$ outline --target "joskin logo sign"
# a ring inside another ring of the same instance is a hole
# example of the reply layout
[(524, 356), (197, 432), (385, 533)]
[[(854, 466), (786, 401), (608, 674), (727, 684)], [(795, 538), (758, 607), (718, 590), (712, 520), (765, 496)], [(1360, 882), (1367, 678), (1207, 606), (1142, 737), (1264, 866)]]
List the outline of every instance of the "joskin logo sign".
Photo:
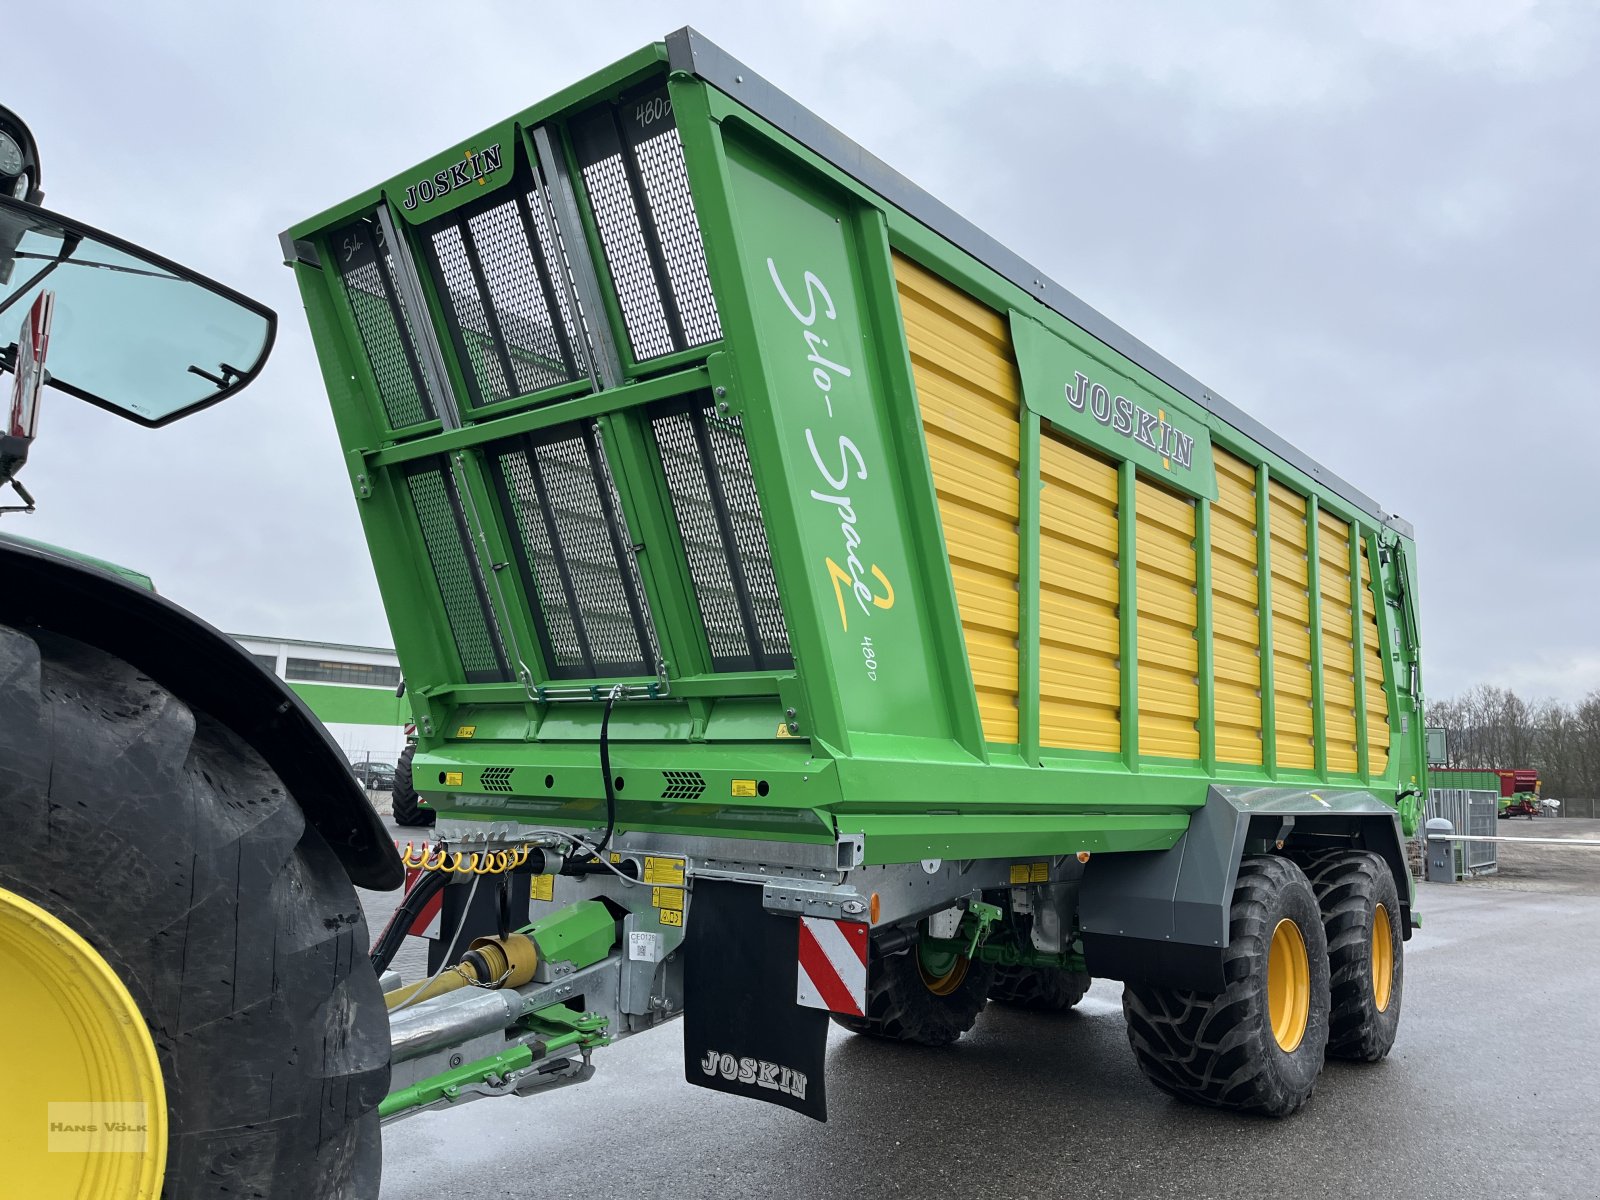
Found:
[(1048, 329), (1033, 319), (1011, 313), (1012, 339), (1027, 407), (1070, 436), (1091, 445), (1117, 459), (1131, 459), (1148, 474), (1194, 496), (1217, 498), (1208, 430), (1199, 411), (1177, 393), (1082, 333), (1083, 346)]
[(425, 161), (386, 184), (383, 189), (396, 215), (412, 225), (432, 221), (509, 182), (518, 165), (520, 131), (514, 120), (507, 121)]
[(502, 165), (501, 145), (496, 143), (481, 151), (470, 149), (464, 151), (461, 160), (438, 172), (408, 185), (402, 203), (408, 212), (417, 209), (419, 204), (429, 204), (453, 191), (476, 183), (481, 186), (487, 183), (487, 177), (500, 169)]

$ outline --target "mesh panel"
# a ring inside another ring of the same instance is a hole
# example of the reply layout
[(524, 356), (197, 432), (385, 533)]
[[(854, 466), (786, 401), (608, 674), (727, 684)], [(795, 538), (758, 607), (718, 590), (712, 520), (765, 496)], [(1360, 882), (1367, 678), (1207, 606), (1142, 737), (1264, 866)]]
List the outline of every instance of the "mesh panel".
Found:
[[(559, 228), (551, 224), (549, 214), (553, 207), (549, 186), (542, 185), (526, 193), (525, 197), (533, 222), (535, 239), (542, 253), (541, 264), (547, 278), (556, 281), (573, 279), (574, 275)], [(569, 306), (568, 288), (558, 284), (554, 290), (568, 346), (580, 344), (579, 326), (582, 330), (581, 344), (590, 344), (585, 316), (580, 307), (576, 327)]]
[(437, 411), (418, 363), (418, 350), (414, 334), (398, 301), (394, 263), (385, 247), (380, 254), (381, 230), (367, 220), (358, 220), (331, 235), (332, 248), (390, 428), (400, 428), (431, 419)]
[(470, 544), (455, 483), (446, 466), (435, 460), (409, 468), (406, 481), (455, 644), (468, 682), (508, 681), (510, 677), (499, 628), (488, 600), (476, 557), (469, 550)]
[(674, 352), (676, 347), (639, 218), (620, 153), (584, 169), (584, 179), (602, 236), (606, 257), (635, 359), (641, 361)]
[(722, 331), (709, 279), (699, 224), (690, 193), (680, 138), (675, 127), (639, 142), (635, 149), (653, 223), (660, 238), (672, 290), (684, 328), (686, 345), (696, 346), (720, 339)]
[(651, 421), (715, 669), (721, 670), (786, 668), (793, 664), (758, 497), (738, 418), (718, 414), (714, 403), (660, 410)]
[(722, 332), (706, 266), (702, 236), (690, 192), (680, 138), (665, 89), (593, 110), (573, 124), (573, 138), (635, 359), (641, 361), (717, 340)]
[(552, 270), (566, 271), (563, 252), (556, 246), (526, 164), (522, 164), (510, 192), (496, 191), (426, 226), (423, 255), (448, 313), (451, 337), (469, 385), (469, 402), (476, 407), (574, 381), (582, 372), (574, 353), (572, 323), (566, 300), (567, 280)]
[(573, 424), (495, 444), (491, 451), (510, 525), (515, 530), (517, 557), (528, 593), (537, 598), (536, 621), (553, 677), (655, 674), (659, 650), (620, 503), (604, 454), (592, 428)]
[(720, 486), (723, 493), (737, 551), (764, 656), (788, 658), (790, 647), (759, 502), (739, 418), (718, 415), (708, 406), (706, 422)]

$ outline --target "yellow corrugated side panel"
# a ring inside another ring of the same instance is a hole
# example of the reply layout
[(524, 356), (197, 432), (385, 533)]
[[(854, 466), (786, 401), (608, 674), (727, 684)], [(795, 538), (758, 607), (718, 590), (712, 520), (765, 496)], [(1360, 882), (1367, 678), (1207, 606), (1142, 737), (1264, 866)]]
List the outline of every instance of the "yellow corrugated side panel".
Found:
[(1211, 507), (1213, 650), (1215, 674), (1216, 753), (1220, 762), (1259, 766), (1263, 760), (1261, 702), (1260, 621), (1258, 583), (1259, 552), (1257, 536), (1256, 470), (1221, 448), (1212, 447), (1219, 495)]
[(1312, 692), (1309, 581), (1305, 498), (1273, 480), (1269, 482), (1269, 511), (1273, 654), (1277, 763), (1280, 768), (1315, 768), (1315, 755)]
[(1135, 509), (1139, 723), (1139, 755), (1196, 760), (1200, 758), (1199, 703), (1195, 529), (1195, 502), (1140, 478), (1136, 483)]
[(1121, 748), (1119, 653), (1118, 486), (1117, 469), (1045, 428), (1041, 436), (1040, 565), (1040, 743), (1048, 748), (1118, 752)]
[(1018, 743), (1018, 484), (1020, 389), (1005, 318), (898, 254), (894, 266), (916, 390), (985, 738), (993, 742)]
[(1383, 774), (1387, 769), (1390, 752), (1392, 731), (1390, 726), (1387, 695), (1384, 689), (1383, 657), (1385, 650), (1380, 640), (1376, 604), (1366, 542), (1362, 540), (1360, 554), (1361, 558), (1365, 687), (1370, 771), (1374, 776)]
[(1321, 605), (1323, 684), (1327, 764), (1330, 772), (1356, 774), (1359, 770), (1355, 680), (1354, 617), (1350, 602), (1350, 524), (1321, 510), (1318, 515), (1319, 586)]

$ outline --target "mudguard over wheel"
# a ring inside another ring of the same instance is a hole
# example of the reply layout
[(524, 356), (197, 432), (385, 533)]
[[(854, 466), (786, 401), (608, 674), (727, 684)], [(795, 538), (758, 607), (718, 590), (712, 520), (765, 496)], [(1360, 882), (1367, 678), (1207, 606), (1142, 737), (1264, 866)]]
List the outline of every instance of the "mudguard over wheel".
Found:
[(862, 1018), (834, 1015), (834, 1021), (850, 1031), (875, 1037), (932, 1046), (952, 1044), (971, 1028), (986, 1004), (994, 971), (993, 965), (959, 958), (942, 970), (929, 970), (914, 947), (910, 952), (874, 959), (869, 968), (866, 1017)]
[(1328, 1037), (1329, 969), (1322, 919), (1313, 890), (1301, 868), (1284, 858), (1267, 855), (1242, 859), (1230, 910), (1229, 941), (1223, 960), (1227, 989), (1216, 995), (1129, 982), (1123, 996), (1130, 1043), (1142, 1071), (1159, 1089), (1188, 1102), (1279, 1117), (1295, 1112), (1309, 1099), (1321, 1069)]
[[(141, 1020), (160, 1075), (143, 1094), (164, 1098), (166, 1138), (162, 1196), (177, 1200), (217, 1197), (292, 1197), (296, 1200), (369, 1200), (378, 1193), (380, 1148), (376, 1109), (388, 1086), (388, 1027), (380, 987), (367, 962), (366, 920), (344, 869), (258, 754), (232, 733), (115, 657), (57, 634), (0, 626), (0, 895), (16, 914), (35, 906), (77, 938), (78, 958), (101, 972), (106, 1007)], [(22, 1176), (56, 1170), (49, 1153), (29, 1167), (28, 1152), (43, 1149), (49, 1102), (127, 1099), (76, 1093), (93, 1069), (75, 1079), (32, 1079), (26, 1121), (38, 1129), (13, 1129), (23, 1141)], [(0, 1039), (58, 1035), (61, 1062), (86, 1063), (76, 1022), (9, 1022)], [(23, 954), (41, 943), (16, 939), (8, 949)]]
[(1381, 858), (1369, 852), (1347, 852), (1320, 857), (1307, 870), (1321, 908), (1330, 964), (1331, 1003), (1327, 1054), (1331, 1057), (1375, 1062), (1389, 1054), (1398, 1030), (1403, 989), (1403, 932), (1398, 894), (1392, 873)]
[(437, 811), (422, 805), (414, 786), (413, 775), (413, 760), (416, 748), (414, 742), (406, 746), (396, 765), (391, 800), (392, 815), (397, 824), (408, 827), (431, 827), (436, 823)]
[(989, 998), (995, 1002), (1030, 1011), (1049, 1012), (1064, 1011), (1073, 1007), (1083, 998), (1091, 983), (1091, 977), (1085, 973), (1047, 967), (997, 966), (989, 991)]

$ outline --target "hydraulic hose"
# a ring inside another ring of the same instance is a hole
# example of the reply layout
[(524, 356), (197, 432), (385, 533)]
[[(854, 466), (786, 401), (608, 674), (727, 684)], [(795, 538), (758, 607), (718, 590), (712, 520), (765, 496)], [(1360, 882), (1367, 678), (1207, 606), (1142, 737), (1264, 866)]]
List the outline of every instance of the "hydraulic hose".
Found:
[(609, 752), (609, 723), (614, 706), (624, 693), (624, 688), (620, 684), (612, 689), (608, 697), (603, 714), (599, 742), (599, 753), (607, 811), (607, 824), (605, 832), (595, 849), (595, 858), (600, 857), (607, 847), (614, 831), (616, 820), (616, 799)]
[(443, 871), (425, 871), (395, 910), (371, 950), (370, 959), (374, 972), (380, 974), (386, 970), (399, 950), (409, 929), (428, 902), (442, 889), (448, 880), (450, 873)]

